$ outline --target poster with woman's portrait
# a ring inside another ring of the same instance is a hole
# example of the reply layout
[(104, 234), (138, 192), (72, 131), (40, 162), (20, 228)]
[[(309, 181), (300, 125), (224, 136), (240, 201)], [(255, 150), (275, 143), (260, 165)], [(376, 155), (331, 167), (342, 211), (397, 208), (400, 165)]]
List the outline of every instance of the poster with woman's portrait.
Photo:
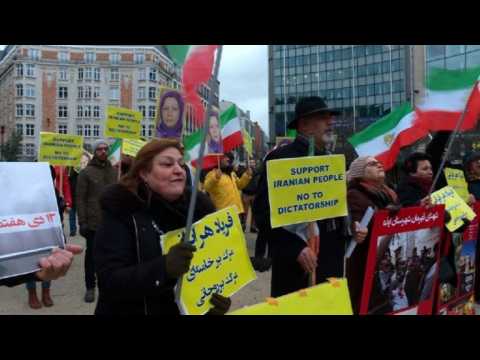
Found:
[(432, 314), (434, 302), (435, 286), (439, 272), (441, 237), (443, 229), (444, 210), (443, 206), (435, 206), (429, 209), (420, 207), (403, 208), (396, 214), (391, 215), (386, 211), (380, 211), (375, 214), (363, 288), (360, 314), (425, 315)]
[(438, 293), (437, 314), (444, 315), (475, 315), (474, 298), (474, 290), (476, 267), (476, 251), (479, 227), (480, 206), (480, 202), (476, 202), (474, 206), (474, 210), (477, 216), (468, 226), (463, 233), (449, 233), (448, 236), (451, 236), (451, 243), (453, 247), (453, 265), (450, 261), (442, 264), (448, 271), (442, 271), (447, 276), (442, 276), (438, 284)]
[(207, 136), (207, 154), (223, 154), (223, 142), (221, 130), (221, 125), (219, 113), (217, 110), (212, 110), (209, 115), (210, 120), (209, 125)]
[(159, 102), (157, 107), (156, 128), (156, 138), (169, 138), (181, 140), (184, 122), (185, 108), (184, 100), (181, 92), (172, 88), (164, 87), (160, 87), (160, 91)]

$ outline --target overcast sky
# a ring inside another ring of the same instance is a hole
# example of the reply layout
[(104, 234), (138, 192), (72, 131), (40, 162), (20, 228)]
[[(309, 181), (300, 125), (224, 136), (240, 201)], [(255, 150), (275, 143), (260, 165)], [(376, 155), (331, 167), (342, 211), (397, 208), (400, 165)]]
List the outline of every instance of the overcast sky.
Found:
[[(221, 83), (220, 88), (220, 99), (234, 102), (244, 111), (250, 110), (251, 114), (251, 120), (259, 122), (264, 131), (268, 134), (268, 49), (267, 45), (225, 45), (223, 51), (219, 77)], [(0, 49), (4, 49), (5, 45), (0, 45)]]

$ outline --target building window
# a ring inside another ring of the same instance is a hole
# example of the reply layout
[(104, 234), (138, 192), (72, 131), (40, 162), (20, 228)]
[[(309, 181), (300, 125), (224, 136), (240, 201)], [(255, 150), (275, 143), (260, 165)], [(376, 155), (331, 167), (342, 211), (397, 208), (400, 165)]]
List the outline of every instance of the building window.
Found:
[(84, 97), (87, 99), (90, 99), (92, 96), (92, 87), (90, 86), (86, 86), (85, 89)]
[(79, 99), (83, 99), (84, 96), (83, 87), (78, 87), (78, 97)]
[(59, 87), (58, 90), (58, 95), (59, 99), (67, 99), (68, 97), (68, 88), (66, 87)]
[(67, 132), (68, 129), (66, 124), (59, 124), (58, 127), (58, 132), (61, 134), (67, 134), (68, 130)]
[(134, 55), (134, 60), (135, 64), (143, 64), (145, 59), (145, 58), (144, 54), (142, 54), (138, 53)]
[(25, 93), (26, 97), (31, 97), (31, 98), (35, 97), (35, 86), (33, 85), (27, 85), (25, 89)]
[(100, 97), (100, 87), (94, 87), (94, 92), (93, 97), (96, 98)]
[(29, 49), (28, 52), (29, 58), (33, 60), (39, 60), (40, 56), (40, 51), (37, 49)]
[(23, 124), (16, 124), (16, 131), (18, 135), (23, 135)]
[(117, 68), (112, 68), (110, 74), (110, 80), (113, 81), (119, 81), (119, 69)]
[(144, 69), (139, 69), (138, 78), (139, 81), (143, 81), (146, 80), (146, 70)]
[(153, 135), (155, 126), (151, 124), (148, 127), (148, 137), (152, 137)]
[(91, 67), (87, 67), (86, 69), (85, 67), (85, 80), (92, 80), (93, 76), (93, 69)]
[(84, 108), (84, 117), (89, 118), (91, 117), (91, 106), (89, 105), (85, 105)]
[(24, 111), (23, 104), (16, 104), (16, 116), (18, 117), (22, 117), (24, 115)]
[(16, 96), (19, 97), (23, 97), (23, 84), (17, 84), (16, 87)]
[(16, 64), (16, 76), (19, 77), (23, 77), (23, 64)]
[(110, 87), (110, 100), (119, 100), (120, 98), (120, 96), (119, 87)]
[(142, 137), (146, 137), (146, 125), (143, 125), (142, 123), (141, 128), (141, 135)]
[(151, 118), (155, 118), (156, 114), (156, 106), (149, 106), (148, 116)]
[(138, 90), (138, 99), (145, 99), (145, 87), (139, 87)]
[(142, 113), (143, 118), (147, 117), (146, 116), (146, 106), (144, 105), (139, 105), (138, 107), (138, 111)]
[(100, 68), (94, 68), (94, 80), (96, 81), (100, 81)]
[(59, 79), (63, 81), (67, 81), (68, 79), (68, 73), (66, 68), (61, 68), (59, 72)]
[(100, 106), (97, 105), (93, 107), (93, 117), (96, 118), (100, 118)]
[(25, 107), (25, 115), (27, 116), (34, 117), (35, 115), (35, 105), (33, 104), (26, 104)]
[(110, 62), (113, 64), (118, 64), (120, 59), (120, 55), (117, 53), (114, 53), (110, 54)]
[(84, 71), (83, 68), (79, 68), (78, 71), (78, 79), (79, 81), (83, 80), (84, 75)]
[(86, 57), (85, 55), (86, 63), (90, 64), (95, 62), (96, 60), (96, 54), (93, 52), (86, 52)]
[(156, 88), (154, 87), (149, 87), (149, 99), (151, 100), (155, 100), (156, 98)]
[(157, 79), (157, 70), (154, 68), (150, 68), (149, 75), (150, 82), (151, 81), (156, 81)]
[(65, 105), (62, 105), (58, 106), (58, 117), (61, 118), (67, 118), (68, 116), (67, 106)]
[(82, 118), (83, 116), (83, 106), (81, 105), (77, 105), (77, 116), (78, 118)]
[(95, 137), (99, 137), (100, 135), (100, 126), (98, 125), (94, 125), (93, 128), (93, 136)]
[(83, 126), (81, 125), (77, 125), (77, 134), (78, 136), (82, 136), (83, 134)]
[(25, 131), (26, 136), (35, 136), (35, 125), (33, 124), (26, 124), (26, 133)]
[(25, 154), (28, 156), (34, 156), (35, 154), (35, 145), (33, 144), (25, 144)]
[(58, 58), (60, 62), (64, 63), (69, 61), (68, 54), (68, 52), (60, 51), (58, 54)]
[(91, 125), (88, 124), (84, 126), (84, 136), (89, 137), (91, 136)]
[(35, 65), (33, 64), (26, 64), (26, 76), (29, 77), (35, 77)]

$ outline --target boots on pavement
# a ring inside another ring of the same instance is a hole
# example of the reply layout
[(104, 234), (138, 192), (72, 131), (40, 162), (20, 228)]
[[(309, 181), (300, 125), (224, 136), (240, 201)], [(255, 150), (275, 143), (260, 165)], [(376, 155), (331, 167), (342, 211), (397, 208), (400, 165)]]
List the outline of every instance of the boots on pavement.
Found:
[(45, 307), (50, 307), (54, 305), (54, 304), (51, 298), (50, 293), (50, 289), (42, 289), (42, 302)]
[(36, 289), (29, 289), (28, 292), (28, 301), (30, 308), (35, 309), (40, 309), (42, 306), (37, 296)]

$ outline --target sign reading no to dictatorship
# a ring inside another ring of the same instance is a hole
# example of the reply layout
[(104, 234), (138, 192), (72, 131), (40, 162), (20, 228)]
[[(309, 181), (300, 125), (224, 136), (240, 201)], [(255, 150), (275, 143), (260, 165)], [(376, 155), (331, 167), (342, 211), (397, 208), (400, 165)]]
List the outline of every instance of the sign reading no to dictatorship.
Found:
[(67, 166), (71, 166), (75, 167), (80, 165), (81, 157), (83, 153), (83, 139), (81, 136), (61, 134), (56, 133), (40, 132), (40, 143), (38, 161), (41, 162), (47, 162), (51, 165)]
[(272, 228), (343, 216), (347, 215), (345, 168), (345, 157), (341, 155), (331, 155), (327, 156), (317, 156), (288, 159), (271, 160), (267, 162), (267, 175), (270, 209), (271, 224)]
[(108, 137), (120, 139), (138, 139), (140, 136), (140, 125), (142, 117), (142, 113), (128, 109), (108, 106), (107, 111), (107, 116), (105, 128), (105, 136)]

